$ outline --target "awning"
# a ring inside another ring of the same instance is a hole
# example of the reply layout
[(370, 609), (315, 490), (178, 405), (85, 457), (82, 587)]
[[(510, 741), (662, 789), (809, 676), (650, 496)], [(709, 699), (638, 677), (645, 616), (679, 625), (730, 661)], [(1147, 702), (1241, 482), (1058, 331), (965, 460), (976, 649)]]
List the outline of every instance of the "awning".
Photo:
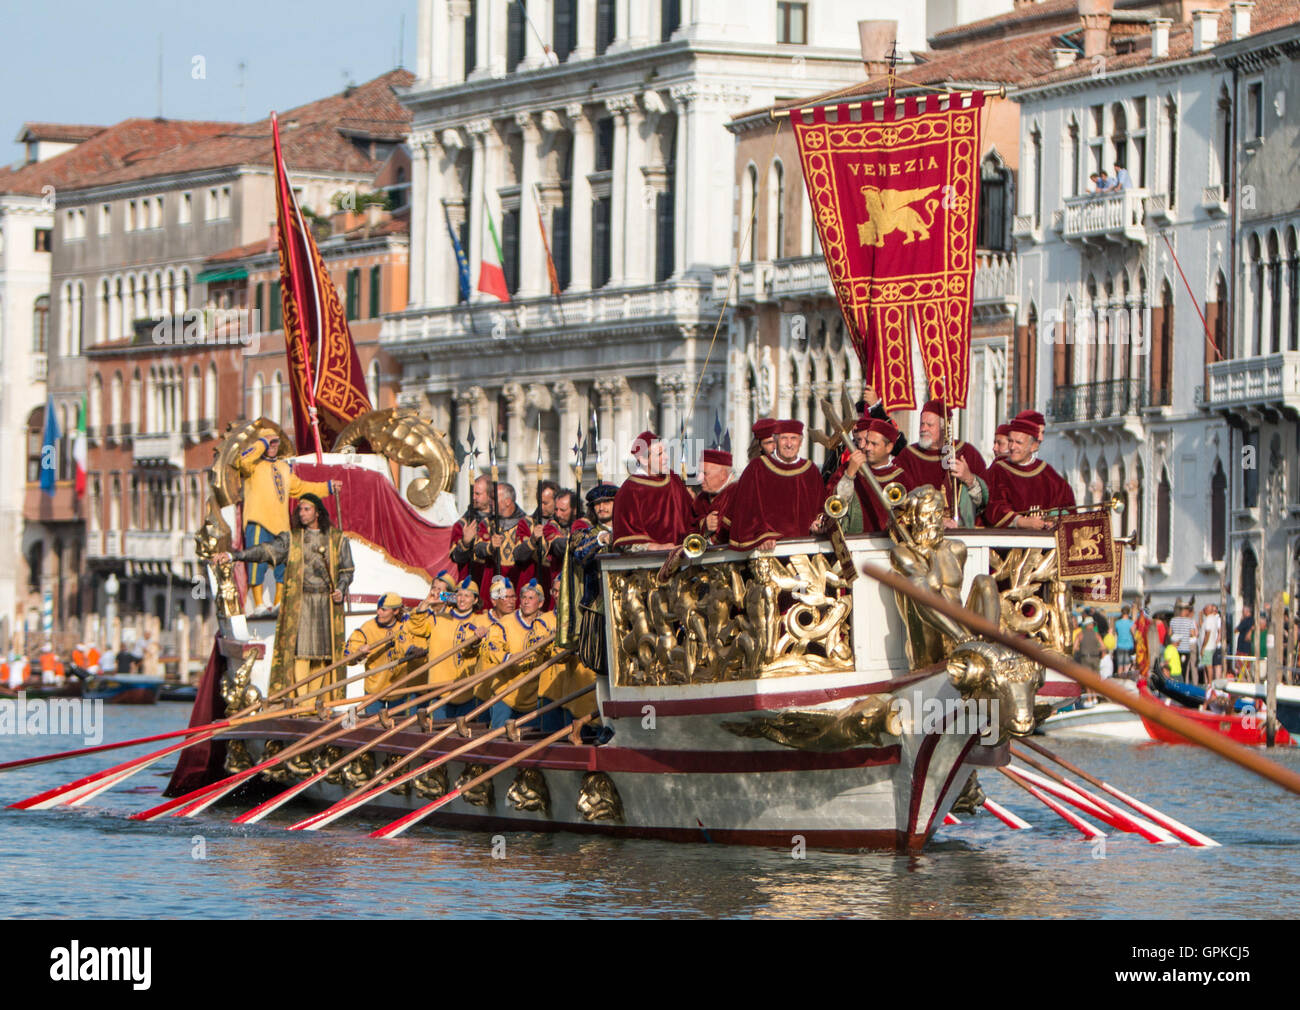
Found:
[(195, 281), (202, 283), (211, 283), (221, 281), (246, 279), (249, 275), (249, 271), (245, 268), (226, 268), (202, 272), (196, 276)]

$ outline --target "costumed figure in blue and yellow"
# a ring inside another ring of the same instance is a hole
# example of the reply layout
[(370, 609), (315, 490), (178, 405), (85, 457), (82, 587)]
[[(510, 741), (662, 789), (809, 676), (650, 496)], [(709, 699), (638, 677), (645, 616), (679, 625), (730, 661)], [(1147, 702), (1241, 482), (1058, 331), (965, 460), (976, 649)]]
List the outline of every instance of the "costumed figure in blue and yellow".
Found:
[[(341, 481), (317, 482), (302, 481), (293, 473), (291, 461), (278, 459), (281, 438), (275, 429), (265, 425), (258, 429), (259, 437), (242, 452), (237, 465), (243, 481), (244, 546), (248, 548), (270, 542), (289, 529), (289, 498), (299, 498), (310, 493), (322, 498), (341, 488)], [(263, 585), (268, 565), (256, 562), (249, 572), (254, 611), (263, 608)], [(273, 566), (274, 592), (273, 605), (280, 605), (284, 581), (284, 564)]]
[[(487, 619), (477, 613), (478, 588), (472, 579), (466, 578), (456, 588), (453, 604), (447, 610), (430, 616), (429, 627), (429, 655), (441, 655), (454, 647), (460, 648), (457, 653), (431, 667), (428, 674), (428, 686), (440, 688), (473, 676), (479, 668), (480, 653), (485, 653), (478, 638), (487, 628)], [(449, 699), (431, 713), (434, 719), (456, 719), (468, 714), (476, 705), (473, 689), (466, 689)]]
[[(545, 593), (535, 579), (526, 584), (518, 594), (518, 609), (511, 613), (501, 613), (504, 603), (515, 598), (514, 588), (498, 576), (492, 584), (493, 609), (488, 616), (489, 627), (486, 642), (487, 666), (495, 666), (533, 647), (555, 633), (554, 615), (541, 612)], [(493, 729), (503, 726), (510, 720), (521, 718), (538, 707), (539, 685), (537, 678), (526, 681), (493, 705), (489, 713), (489, 726)], [(548, 658), (551, 649), (547, 648), (510, 667), (493, 679), (491, 691), (495, 693)], [(541, 676), (555, 676), (555, 667), (550, 667)]]
[[(213, 557), (216, 562), (240, 561), (284, 567), (285, 574), (283, 603), (277, 619), (270, 682), (272, 692), (308, 676), (312, 671), (333, 665), (344, 653), (344, 601), (355, 571), (349, 544), (342, 531), (333, 528), (321, 499), (310, 492), (300, 496), (294, 526), (277, 535), (274, 540)], [(325, 685), (322, 678), (314, 678), (294, 690), (297, 698)], [(339, 668), (329, 675), (331, 684), (344, 678)], [(339, 700), (342, 691), (330, 692), (334, 700)]]
[[(402, 597), (395, 593), (385, 593), (376, 603), (376, 616), (352, 632), (346, 642), (346, 653), (353, 662), (363, 662), (366, 669), (380, 671), (365, 677), (364, 688), (367, 695), (383, 690), (415, 669), (422, 658), (428, 642), (428, 627), (432, 617), (429, 611), (436, 593), (435, 588), (416, 611), (404, 614)], [(409, 692), (403, 689), (383, 699), (371, 703), (365, 711), (365, 715), (373, 715), (404, 700)], [(384, 643), (391, 634), (393, 640)]]

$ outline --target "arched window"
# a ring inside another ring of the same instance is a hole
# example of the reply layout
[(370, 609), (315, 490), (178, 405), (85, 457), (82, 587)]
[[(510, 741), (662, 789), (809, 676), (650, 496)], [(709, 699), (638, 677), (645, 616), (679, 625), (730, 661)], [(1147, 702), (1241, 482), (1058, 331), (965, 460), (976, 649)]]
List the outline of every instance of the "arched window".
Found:
[(1103, 308), (1098, 299), (1098, 290), (1095, 278), (1090, 275), (1086, 285), (1086, 301), (1080, 331), (1077, 335), (1084, 344), (1084, 357), (1083, 380), (1090, 383), (1098, 381), (1101, 377), (1098, 373), (1098, 360), (1099, 318)]
[(110, 495), (108, 502), (108, 529), (112, 531), (122, 530), (122, 486), (120, 478), (116, 474), (112, 477)]
[(102, 406), (103, 390), (102, 378), (97, 372), (92, 378), (90, 386), (88, 401), (88, 427), (92, 437), (102, 434), (101, 429), (103, 422)]
[(143, 420), (143, 431), (154, 433), (161, 431), (162, 420), (159, 409), (160, 396), (157, 387), (156, 371), (151, 368), (145, 376)]
[(111, 327), (110, 328), (111, 303), (110, 285), (108, 279), (102, 279), (100, 283), (100, 293), (98, 309), (98, 316), (96, 330), (96, 343), (103, 343), (110, 339)]
[(189, 310), (189, 292), (191, 279), (189, 268), (183, 268), (180, 273), (180, 279), (176, 294), (176, 312), (183, 313)]
[(1076, 336), (1076, 307), (1072, 297), (1067, 295), (1063, 309), (1063, 317), (1058, 326), (1057, 339), (1053, 349), (1053, 385), (1057, 390), (1074, 385), (1074, 348)]
[(132, 378), (129, 393), (129, 404), (128, 433), (133, 434), (141, 433), (142, 410), (141, 405), (142, 383), (140, 371), (136, 369)]
[(116, 428), (116, 433), (120, 433), (123, 422), (123, 380), (122, 373), (118, 370), (113, 377), (110, 389), (110, 410), (108, 424)]
[(742, 198), (742, 217), (740, 222), (741, 258), (742, 262), (754, 262), (757, 258), (758, 249), (757, 220), (758, 174), (756, 166), (751, 163), (747, 168)]
[(780, 159), (775, 159), (772, 164), (769, 179), (769, 203), (768, 216), (771, 241), (768, 258), (775, 261), (786, 256), (785, 243), (785, 195), (786, 191), (784, 167)]
[(1227, 532), (1227, 483), (1221, 461), (1216, 458), (1211, 485), (1210, 519), (1211, 561), (1222, 561), (1225, 556)]
[(207, 376), (203, 391), (203, 419), (208, 425), (215, 426), (217, 422), (218, 384), (218, 372), (214, 362), (210, 362), (207, 371)]
[(1010, 174), (996, 154), (991, 152), (981, 163), (979, 214), (977, 229), (977, 247), (994, 250), (1007, 250), (1010, 232), (1008, 216), (1010, 204)]
[(1156, 536), (1156, 547), (1157, 561), (1163, 564), (1169, 560), (1171, 547), (1171, 520), (1172, 500), (1171, 485), (1167, 468), (1162, 468), (1157, 497)]
[(1135, 546), (1139, 546), (1144, 543), (1145, 535), (1145, 519), (1146, 515), (1145, 508), (1146, 496), (1145, 469), (1139, 456), (1136, 469), (1136, 514), (1134, 518), (1134, 524)]
[(1253, 547), (1249, 544), (1245, 544), (1242, 550), (1241, 563), (1240, 594), (1242, 602), (1256, 609), (1258, 605), (1258, 561)]
[(1173, 343), (1174, 333), (1174, 316), (1173, 293), (1171, 285), (1166, 279), (1161, 286), (1161, 308), (1158, 324), (1154, 320), (1156, 314), (1153, 310), (1153, 326), (1156, 332), (1156, 340), (1152, 358), (1153, 405), (1167, 405), (1172, 402), (1172, 392), (1174, 357)]
[(1026, 325), (1017, 335), (1017, 344), (1014, 364), (1015, 400), (1018, 408), (1028, 409), (1034, 405), (1036, 386), (1036, 355), (1039, 338), (1039, 324), (1038, 311), (1035, 303), (1031, 301), (1029, 306)]
[(202, 397), (202, 380), (199, 367), (197, 364), (192, 367), (186, 399), (186, 416), (190, 433), (197, 435), (199, 428), (199, 408)]
[(1067, 128), (1067, 143), (1066, 160), (1063, 167), (1065, 175), (1064, 188), (1067, 197), (1075, 197), (1081, 195), (1085, 191), (1081, 185), (1081, 162), (1082, 152), (1080, 126), (1076, 117), (1071, 114)]
[(1229, 311), (1227, 282), (1221, 269), (1217, 274), (1214, 292), (1214, 301), (1206, 306), (1207, 323), (1212, 334), (1213, 344), (1211, 351), (1211, 362), (1225, 360), (1228, 356)]
[(1268, 324), (1270, 353), (1275, 354), (1281, 351), (1282, 292), (1281, 281), (1281, 260), (1277, 230), (1270, 230), (1268, 238), (1268, 261), (1267, 265), (1270, 302), (1270, 311)]
[(50, 300), (48, 295), (41, 295), (35, 300), (33, 312), (33, 325), (32, 352), (39, 354), (46, 354), (48, 349), (48, 340)]
[[(281, 373), (278, 369), (273, 374), (270, 391), (270, 411), (269, 416), (278, 424), (283, 424), (282, 410), (283, 406), (283, 378)], [(372, 393), (371, 397), (372, 403), (374, 402)]]

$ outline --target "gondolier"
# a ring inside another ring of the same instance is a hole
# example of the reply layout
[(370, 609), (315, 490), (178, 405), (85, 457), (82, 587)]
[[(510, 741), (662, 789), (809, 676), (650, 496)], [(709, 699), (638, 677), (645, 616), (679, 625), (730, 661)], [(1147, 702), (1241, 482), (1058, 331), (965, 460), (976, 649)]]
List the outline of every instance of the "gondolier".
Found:
[[(314, 670), (330, 665), (342, 656), (344, 643), (344, 600), (352, 579), (354, 567), (349, 543), (342, 532), (332, 527), (321, 499), (312, 493), (300, 497), (294, 527), (278, 535), (273, 541), (216, 556), (217, 562), (239, 561), (285, 566), (286, 579), (283, 603), (277, 620), (271, 682), (273, 689), (308, 676)], [(303, 696), (323, 684), (313, 680), (300, 685), (295, 695)], [(341, 671), (334, 672), (332, 680), (341, 679)]]

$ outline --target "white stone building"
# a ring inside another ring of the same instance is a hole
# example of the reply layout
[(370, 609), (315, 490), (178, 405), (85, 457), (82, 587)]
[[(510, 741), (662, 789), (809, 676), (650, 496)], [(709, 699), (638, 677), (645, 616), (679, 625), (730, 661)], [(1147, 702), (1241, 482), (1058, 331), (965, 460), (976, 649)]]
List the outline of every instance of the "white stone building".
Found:
[[(463, 449), (497, 443), (505, 478), (528, 488), (542, 476), (572, 483), (570, 448), (595, 411), (602, 440), (620, 446), (604, 467), (611, 476), (632, 436), (649, 426), (672, 439), (684, 430), (697, 447), (713, 438), (715, 418), (727, 417), (728, 337), (709, 298), (714, 268), (731, 264), (735, 251), (734, 142), (725, 125), (742, 110), (847, 86), (863, 76), (857, 21), (886, 13), (882, 4), (755, 2), (729, 0), (649, 3), (607, 0), (536, 0), (523, 4), (421, 0), (417, 81), (403, 97), (413, 116), (411, 308), (391, 320), (384, 341), (403, 365), (403, 396), (429, 410)], [(512, 299), (507, 305), (476, 292), (462, 305), (449, 226), (463, 245), (473, 279), (490, 240), (485, 206), (498, 228)], [(553, 298), (538, 214), (541, 206), (563, 296)], [(911, 29), (916, 40), (943, 24)]]
[[(1159, 3), (1100, 3), (1070, 47), (1057, 49), (1058, 69), (1014, 93), (1021, 106), (1021, 175), (1015, 228), (1020, 268), (1018, 327), (1013, 365), (1017, 388), (1047, 416), (1048, 434), (1041, 454), (1069, 479), (1081, 504), (1121, 496), (1125, 531), (1137, 537), (1137, 549), (1126, 552), (1124, 587), (1127, 600), (1148, 595), (1157, 610), (1196, 594), (1198, 604), (1241, 595), (1243, 545), (1259, 541), (1259, 507), (1245, 508), (1234, 489), (1232, 545), (1229, 541), (1228, 487), (1240, 487), (1240, 429), (1258, 430), (1249, 411), (1278, 409), (1242, 396), (1232, 367), (1212, 364), (1223, 357), (1253, 358), (1239, 367), (1256, 370), (1261, 346), (1242, 337), (1252, 318), (1239, 293), (1251, 279), (1236, 267), (1254, 246), (1243, 242), (1238, 182), (1240, 94), (1222, 42), (1241, 38), (1235, 51), (1251, 50), (1251, 3), (1208, 3), (1179, 23), (1163, 17)], [(1262, 0), (1255, 14), (1257, 31), (1297, 19), (1294, 5)], [(1101, 169), (1114, 176), (1118, 164), (1130, 179), (1124, 191), (1093, 194), (1089, 176)], [(1277, 244), (1292, 234), (1263, 222), (1257, 230), (1269, 263), (1278, 265)]]

